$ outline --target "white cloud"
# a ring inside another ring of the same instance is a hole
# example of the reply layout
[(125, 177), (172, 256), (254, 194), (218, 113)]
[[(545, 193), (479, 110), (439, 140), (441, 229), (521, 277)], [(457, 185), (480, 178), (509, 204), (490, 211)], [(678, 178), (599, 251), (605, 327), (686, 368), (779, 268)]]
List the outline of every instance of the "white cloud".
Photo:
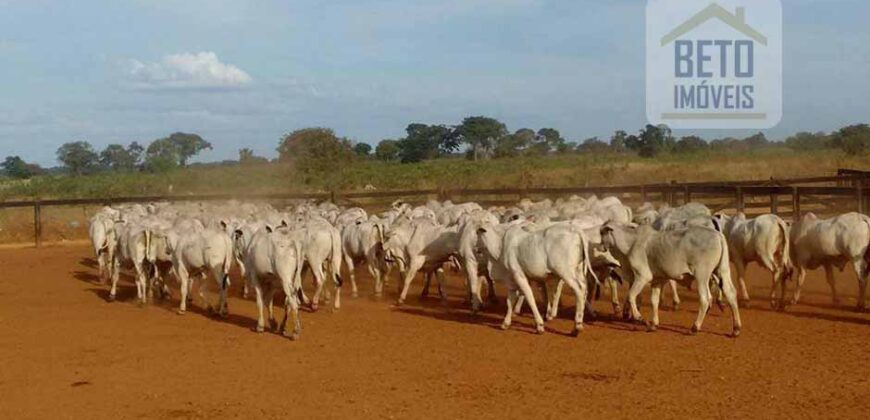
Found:
[(165, 56), (159, 63), (145, 63), (134, 59), (129, 61), (129, 75), (134, 87), (140, 88), (163, 89), (210, 89), (237, 88), (250, 84), (252, 80), (251, 76), (239, 68), (230, 64), (222, 63), (214, 52), (202, 52), (198, 53), (182, 53)]

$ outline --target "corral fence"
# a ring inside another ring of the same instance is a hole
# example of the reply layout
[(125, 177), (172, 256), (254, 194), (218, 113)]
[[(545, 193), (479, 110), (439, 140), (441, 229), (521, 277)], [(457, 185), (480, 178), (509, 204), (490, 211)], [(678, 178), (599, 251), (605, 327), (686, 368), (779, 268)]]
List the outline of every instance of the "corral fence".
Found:
[[(841, 169), (837, 176), (788, 179), (771, 179), (758, 181), (677, 183), (600, 187), (520, 188), (504, 189), (441, 189), (283, 194), (234, 194), (122, 197), (94, 199), (61, 199), (0, 202), (0, 211), (19, 210), (18, 218), (0, 213), (0, 242), (33, 242), (38, 248), (49, 235), (53, 240), (87, 239), (87, 220), (101, 206), (125, 203), (215, 201), (240, 200), (267, 202), (280, 207), (297, 200), (329, 201), (343, 205), (362, 207), (370, 211), (384, 210), (391, 202), (399, 199), (411, 203), (422, 203), (431, 199), (459, 202), (475, 201), (484, 206), (511, 205), (523, 199), (540, 200), (578, 195), (582, 196), (617, 197), (625, 204), (635, 207), (647, 202), (677, 206), (690, 202), (703, 203), (714, 211), (743, 212), (750, 216), (767, 213), (777, 214), (785, 218), (797, 219), (808, 211), (824, 217), (851, 211), (865, 213), (870, 184), (870, 172)], [(32, 209), (32, 219), (24, 217)]]

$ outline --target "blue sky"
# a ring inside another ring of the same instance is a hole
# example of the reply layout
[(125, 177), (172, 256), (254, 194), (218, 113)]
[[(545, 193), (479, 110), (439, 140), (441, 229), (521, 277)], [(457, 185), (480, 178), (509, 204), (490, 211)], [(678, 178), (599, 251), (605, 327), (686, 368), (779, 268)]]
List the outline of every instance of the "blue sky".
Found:
[[(239, 147), (251, 147), (259, 154), (272, 157), (281, 134), (306, 126), (327, 126), (352, 139), (375, 144), (381, 139), (401, 137), (408, 122), (455, 123), (469, 115), (487, 115), (501, 119), (511, 128), (553, 126), (571, 140), (610, 135), (616, 128), (634, 131), (645, 124), (644, 47), (644, 0), (583, 1), (579, 0), (332, 0), (328, 1), (134, 0), (100, 1), (0, 0), (0, 157), (15, 154), (44, 165), (56, 165), (54, 151), (63, 142), (86, 139), (99, 148), (111, 143), (147, 142), (176, 131), (197, 132), (216, 146), (199, 160), (236, 159)], [(784, 0), (784, 118), (779, 126), (764, 133), (777, 140), (797, 131), (829, 131), (847, 124), (867, 121), (870, 109), (870, 3), (865, 0)], [(712, 131), (700, 133), (706, 137), (749, 134), (744, 132)]]

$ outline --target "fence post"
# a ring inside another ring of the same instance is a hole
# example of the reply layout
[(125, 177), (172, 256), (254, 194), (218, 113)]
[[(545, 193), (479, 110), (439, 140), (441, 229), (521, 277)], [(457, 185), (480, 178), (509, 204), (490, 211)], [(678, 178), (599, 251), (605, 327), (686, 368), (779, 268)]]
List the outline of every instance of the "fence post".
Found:
[(645, 185), (641, 185), (641, 198), (642, 204), (647, 202), (648, 201), (647, 196), (646, 186)]
[(799, 187), (792, 187), (792, 200), (793, 214), (793, 218), (795, 222), (799, 221), (801, 217), (800, 200), (800, 196)]
[(863, 180), (859, 178), (855, 180), (856, 188), (857, 210), (859, 214), (864, 214), (864, 203), (863, 184)]
[(690, 186), (688, 185), (687, 184), (684, 188), (684, 195), (685, 203), (683, 204), (689, 204), (691, 201), (691, 195)]
[(672, 180), (671, 183), (670, 188), (668, 188), (668, 203), (670, 207), (676, 207), (676, 197), (675, 190), (677, 185), (676, 181)]
[(738, 186), (737, 186), (735, 190), (736, 198), (736, 209), (738, 213), (744, 213), (745, 211), (745, 207), (744, 196), (742, 187)]
[(770, 208), (771, 214), (778, 215), (778, 203), (779, 195), (776, 193), (771, 193), (770, 198)]
[(42, 236), (41, 213), (41, 204), (39, 200), (34, 201), (34, 239), (36, 247), (40, 247), (42, 242)]
[(335, 190), (331, 190), (330, 193), (330, 202), (334, 204), (337, 204), (337, 195)]

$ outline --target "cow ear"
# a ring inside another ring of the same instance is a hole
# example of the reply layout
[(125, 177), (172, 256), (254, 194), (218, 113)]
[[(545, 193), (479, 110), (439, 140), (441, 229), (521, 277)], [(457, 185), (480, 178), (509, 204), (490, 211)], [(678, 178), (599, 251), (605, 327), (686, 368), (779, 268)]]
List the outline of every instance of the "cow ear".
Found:
[(613, 228), (609, 225), (603, 225), (600, 230), (600, 234), (603, 236), (610, 234), (612, 231), (613, 233)]
[(363, 222), (359, 220), (357, 221), (356, 222), (356, 223), (354, 224), (359, 225)]
[(226, 229), (227, 228), (227, 224), (226, 221), (222, 220), (221, 219), (220, 224), (222, 228), (222, 229)]
[(488, 231), (485, 228), (481, 227), (482, 228), (478, 228), (476, 232), (477, 232), (478, 236), (480, 234), (486, 233)]
[(282, 220), (281, 223), (281, 227), (288, 227), (288, 225), (286, 221), (287, 220)]
[(234, 231), (234, 238), (237, 239), (243, 236), (243, 231), (239, 229), (238, 229)]
[(271, 226), (267, 225), (266, 224), (265, 229), (268, 233), (273, 233), (273, 228)]

